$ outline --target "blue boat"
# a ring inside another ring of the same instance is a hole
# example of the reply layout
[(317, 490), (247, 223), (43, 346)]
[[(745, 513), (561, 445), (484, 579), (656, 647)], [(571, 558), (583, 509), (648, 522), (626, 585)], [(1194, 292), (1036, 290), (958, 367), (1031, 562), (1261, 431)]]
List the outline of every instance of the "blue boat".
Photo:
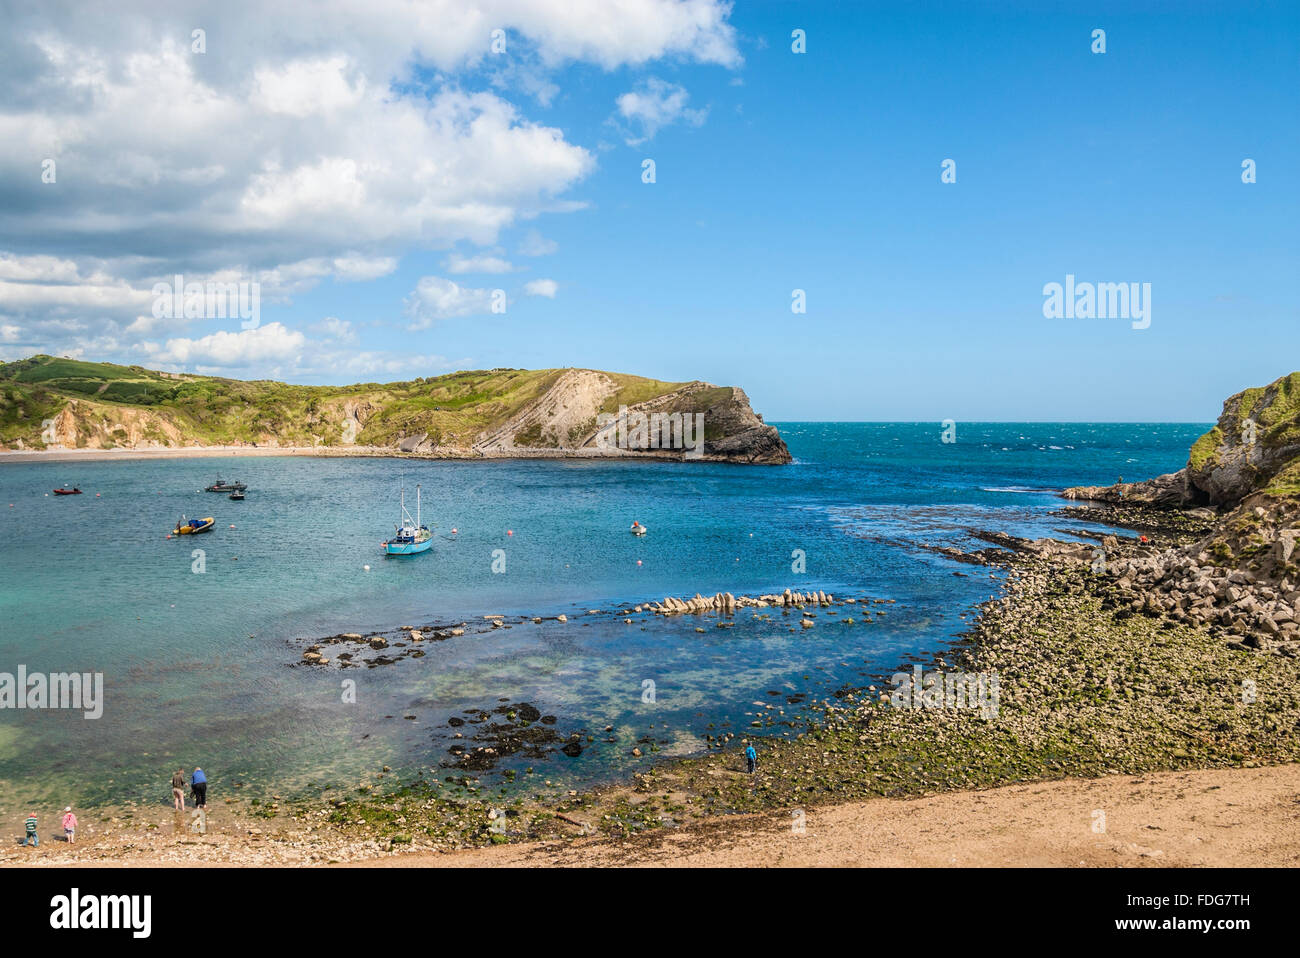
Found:
[(396, 528), (395, 536), (384, 543), (384, 550), (387, 555), (412, 555), (428, 551), (432, 544), (432, 536), (428, 527), (420, 523), (420, 486), (417, 484), (417, 516), (413, 521), (404, 505), (404, 487), (402, 491), (402, 503), (401, 507), (402, 521)]

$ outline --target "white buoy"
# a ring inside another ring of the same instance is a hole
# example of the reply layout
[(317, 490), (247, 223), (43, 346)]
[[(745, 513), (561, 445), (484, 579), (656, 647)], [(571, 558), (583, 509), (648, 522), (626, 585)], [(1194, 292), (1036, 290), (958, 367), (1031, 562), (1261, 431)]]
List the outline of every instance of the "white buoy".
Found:
[(363, 566), (364, 571), (368, 572), (370, 571), (370, 567), (368, 564)]

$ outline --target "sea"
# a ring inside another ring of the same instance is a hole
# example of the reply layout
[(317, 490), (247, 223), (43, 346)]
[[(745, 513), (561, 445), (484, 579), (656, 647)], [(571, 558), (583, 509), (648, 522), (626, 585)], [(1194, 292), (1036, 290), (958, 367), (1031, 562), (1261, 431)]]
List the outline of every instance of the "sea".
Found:
[[(0, 808), (26, 802), (90, 805), (168, 801), (171, 770), (203, 766), (217, 793), (284, 797), (423, 776), (509, 795), (588, 787), (617, 780), (647, 763), (704, 752), (710, 738), (799, 734), (806, 705), (872, 682), (960, 640), (977, 606), (998, 592), (997, 572), (947, 559), (930, 547), (983, 548), (972, 530), (1066, 538), (1107, 527), (1057, 515), (1064, 486), (1140, 479), (1179, 469), (1205, 424), (960, 423), (946, 434), (938, 423), (791, 423), (776, 423), (795, 460), (787, 466), (607, 461), (436, 461), (376, 458), (247, 457), (0, 463), (0, 675), (74, 672), (102, 676), (102, 711), (0, 708)], [(798, 617), (742, 611), (723, 629), (716, 617), (625, 615), (639, 603), (718, 592), (753, 595), (787, 589), (893, 601), (869, 624), (821, 614), (814, 629), (798, 628)], [(316, 640), (341, 633), (386, 634), (406, 625), (460, 626), (465, 634), (420, 644), (421, 653), (374, 667), (304, 666), (301, 653)], [(560, 741), (577, 734), (581, 749), (530, 748), (467, 775), (455, 759), (486, 715), (499, 715), (534, 708)], [(422, 556), (386, 558), (380, 547), (399, 520), (402, 490), (413, 513), (417, 486), (434, 547)], [(215, 517), (215, 530), (196, 537), (167, 537), (179, 517)], [(219, 477), (248, 484), (245, 502), (201, 491)], [(65, 485), (82, 489), (80, 497), (49, 494)], [(634, 520), (649, 528), (643, 538), (628, 534)]]

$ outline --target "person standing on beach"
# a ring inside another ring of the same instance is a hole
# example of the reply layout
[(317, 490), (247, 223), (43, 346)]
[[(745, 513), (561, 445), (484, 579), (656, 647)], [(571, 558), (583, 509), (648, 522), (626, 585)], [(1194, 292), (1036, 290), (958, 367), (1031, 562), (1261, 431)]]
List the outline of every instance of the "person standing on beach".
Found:
[(30, 812), (25, 821), (25, 835), (21, 844), (26, 847), (29, 842), (35, 847), (39, 847), (38, 826), (38, 821), (34, 812)]
[(76, 815), (73, 812), (71, 806), (67, 806), (62, 821), (66, 841), (70, 844), (75, 844), (75, 833), (78, 823)]
[(191, 777), (191, 786), (195, 801), (196, 808), (203, 809), (206, 805), (206, 790), (207, 782), (205, 774), (201, 768), (196, 767)]
[(185, 809), (185, 801), (184, 790), (186, 783), (183, 768), (178, 768), (172, 777), (172, 788), (174, 808), (183, 812)]
[(747, 746), (744, 753), (747, 761), (748, 773), (751, 774), (755, 773), (757, 754), (752, 744)]

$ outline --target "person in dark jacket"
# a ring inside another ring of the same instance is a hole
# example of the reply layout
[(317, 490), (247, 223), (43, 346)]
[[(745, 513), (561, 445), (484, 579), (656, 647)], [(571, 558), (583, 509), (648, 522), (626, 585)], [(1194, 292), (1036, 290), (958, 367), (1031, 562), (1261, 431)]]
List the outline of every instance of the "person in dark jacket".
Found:
[(206, 805), (206, 794), (207, 782), (205, 774), (201, 768), (196, 767), (191, 776), (191, 786), (196, 808), (203, 809)]

